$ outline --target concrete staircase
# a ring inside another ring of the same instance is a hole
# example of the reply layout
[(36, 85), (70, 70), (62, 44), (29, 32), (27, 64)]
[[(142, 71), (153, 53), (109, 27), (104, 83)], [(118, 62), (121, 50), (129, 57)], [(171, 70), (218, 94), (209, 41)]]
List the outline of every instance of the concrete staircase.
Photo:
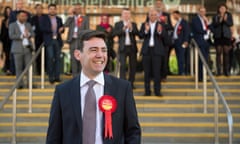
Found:
[[(162, 97), (150, 96), (142, 96), (144, 92), (143, 74), (137, 74), (134, 93), (137, 105), (138, 113), (142, 129), (142, 144), (212, 144), (214, 141), (214, 135), (213, 92), (212, 85), (209, 81), (208, 98), (208, 114), (203, 114), (203, 98), (201, 89), (195, 89), (193, 78), (189, 76), (169, 76), (168, 81), (163, 84), (162, 92), (164, 96)], [(49, 112), (54, 88), (54, 86), (46, 82), (46, 89), (33, 89), (33, 113), (28, 113), (28, 89), (18, 90), (17, 103), (17, 142), (24, 144), (41, 144), (45, 143), (46, 132), (48, 125)], [(223, 77), (216, 77), (217, 81), (221, 88), (230, 107), (234, 117), (234, 144), (239, 144), (240, 142), (240, 76)], [(4, 111), (0, 111), (0, 144), (11, 143), (12, 100), (12, 96), (10, 100), (4, 107)], [(227, 144), (228, 128), (226, 117), (222, 104), (220, 103), (219, 127), (220, 135), (220, 144)], [(0, 76), (0, 102), (9, 91), (9, 89), (14, 83), (15, 77), (7, 76)], [(40, 81), (39, 77), (35, 77), (35, 84), (40, 87)], [(63, 76), (64, 80), (69, 79), (71, 77)], [(203, 86), (200, 82), (200, 88)]]

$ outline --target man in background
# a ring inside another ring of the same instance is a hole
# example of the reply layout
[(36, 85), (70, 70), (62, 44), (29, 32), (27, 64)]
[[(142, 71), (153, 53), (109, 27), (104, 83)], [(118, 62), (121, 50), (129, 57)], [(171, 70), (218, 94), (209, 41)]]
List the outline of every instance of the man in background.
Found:
[(89, 29), (89, 21), (88, 17), (84, 16), (82, 13), (82, 8), (81, 4), (78, 3), (74, 5), (73, 11), (73, 15), (70, 15), (66, 21), (64, 25), (64, 26), (69, 28), (69, 29), (67, 40), (68, 44), (69, 42), (70, 47), (71, 61), (71, 65), (72, 73), (73, 77), (77, 76), (81, 70), (81, 64), (75, 59), (74, 54), (75, 49), (79, 48), (78, 47), (77, 39), (81, 33), (82, 30), (86, 30)]
[(136, 36), (140, 35), (139, 34), (136, 23), (131, 21), (131, 13), (130, 9), (126, 8), (125, 7), (122, 11), (121, 16), (122, 20), (116, 23), (115, 24), (113, 31), (113, 36), (117, 36), (119, 40), (118, 39), (119, 47), (118, 52), (119, 56), (120, 68), (120, 78), (125, 79), (126, 79), (126, 58), (129, 57), (129, 75), (128, 79), (131, 83), (132, 84), (132, 88), (135, 88), (134, 85), (136, 70), (137, 57), (137, 53)]
[(64, 31), (62, 20), (61, 18), (57, 16), (57, 6), (54, 4), (49, 4), (48, 9), (48, 15), (45, 15), (40, 18), (40, 24), (41, 22), (40, 28), (43, 34), (43, 40), (46, 47), (47, 63), (47, 71), (49, 79), (49, 81), (52, 85), (55, 82), (60, 82), (60, 59), (61, 49), (63, 45), (63, 42), (61, 37), (61, 33), (65, 32)]

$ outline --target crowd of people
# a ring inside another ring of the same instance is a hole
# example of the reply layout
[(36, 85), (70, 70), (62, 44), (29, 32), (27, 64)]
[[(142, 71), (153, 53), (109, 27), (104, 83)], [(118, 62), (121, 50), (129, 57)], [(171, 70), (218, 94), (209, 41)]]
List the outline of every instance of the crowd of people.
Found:
[[(137, 55), (138, 51), (136, 37), (143, 40), (140, 54), (142, 55), (142, 63), (144, 74), (145, 96), (151, 95), (151, 90), (150, 81), (154, 80), (154, 94), (161, 97), (161, 82), (166, 81), (167, 75), (170, 74), (169, 67), (169, 56), (174, 47), (177, 59), (178, 75), (188, 75), (190, 62), (189, 57), (189, 43), (191, 38), (194, 38), (203, 54), (206, 61), (209, 61), (209, 46), (213, 44), (216, 48), (216, 65), (217, 69), (216, 74), (229, 76), (231, 67), (232, 59), (233, 47), (239, 47), (239, 39), (233, 37), (233, 19), (232, 15), (228, 10), (226, 4), (220, 4), (215, 15), (210, 20), (206, 15), (206, 10), (203, 6), (198, 9), (198, 13), (191, 20), (187, 21), (178, 10), (174, 10), (169, 13), (165, 11), (165, 7), (162, 0), (155, 0), (154, 7), (150, 8), (146, 16), (146, 20), (138, 27), (137, 23), (133, 21), (131, 14), (131, 10), (127, 8), (122, 9), (121, 16), (121, 20), (114, 24), (110, 24), (108, 14), (103, 14), (99, 23), (96, 27), (96, 30), (104, 32), (107, 35), (106, 42), (108, 49), (108, 59), (118, 59), (120, 66), (120, 78), (124, 79), (128, 78), (131, 83), (133, 89), (135, 88), (134, 84), (137, 67)], [(64, 24), (61, 17), (57, 16), (57, 5), (53, 4), (48, 4), (48, 13), (44, 14), (42, 5), (38, 3), (35, 7), (36, 12), (34, 16), (24, 8), (23, 0), (19, 0), (16, 4), (16, 9), (12, 11), (11, 7), (6, 7), (4, 11), (4, 18), (2, 21), (0, 39), (3, 44), (3, 50), (6, 57), (5, 64), (3, 68), (4, 72), (8, 75), (14, 74), (18, 77), (21, 73), (26, 65), (32, 57), (32, 51), (36, 51), (43, 42), (46, 49), (46, 68), (50, 83), (60, 82), (60, 56), (63, 43), (61, 35), (68, 28), (67, 43), (69, 44), (71, 57), (71, 70), (73, 77), (77, 76), (81, 70), (81, 64), (75, 59), (76, 55), (76, 49), (84, 45), (77, 40), (80, 35), (82, 30), (90, 29), (89, 25), (91, 24), (90, 18), (82, 13), (82, 6), (77, 2), (69, 12), (69, 16)], [(40, 75), (41, 67), (41, 61), (39, 56), (36, 61), (36, 72)], [(118, 51), (114, 52), (114, 38), (118, 36)], [(199, 65), (199, 81), (202, 81), (202, 64), (200, 60)], [(104, 72), (111, 72), (111, 64), (109, 60)], [(129, 57), (128, 70), (128, 76), (126, 76), (127, 72), (126, 64)], [(20, 89), (25, 85), (21, 82)], [(34, 43), (31, 42), (34, 37)]]

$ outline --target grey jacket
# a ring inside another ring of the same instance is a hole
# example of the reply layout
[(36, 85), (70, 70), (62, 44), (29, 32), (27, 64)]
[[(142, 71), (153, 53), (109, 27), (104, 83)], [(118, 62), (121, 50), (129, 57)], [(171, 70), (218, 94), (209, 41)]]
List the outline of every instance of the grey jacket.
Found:
[[(69, 16), (64, 25), (64, 26), (69, 28), (69, 30), (67, 40), (68, 43), (71, 43), (73, 37), (75, 25), (75, 20), (73, 16), (70, 17)], [(83, 30), (89, 29), (89, 20), (87, 16), (81, 16), (83, 19), (81, 26), (78, 27), (78, 37), (80, 34), (82, 29)]]
[[(12, 53), (22, 53), (31, 52), (31, 49), (27, 48), (24, 47), (22, 41), (23, 41), (22, 34), (20, 28), (17, 23), (18, 22), (14, 22), (9, 25), (9, 36), (12, 41), (11, 50)], [(25, 29), (26, 27), (30, 34), (29, 41), (31, 46), (33, 46), (31, 41), (30, 40), (31, 37), (34, 37), (34, 31), (33, 33), (32, 28), (30, 24), (30, 23), (26, 22), (28, 23), (25, 23)]]

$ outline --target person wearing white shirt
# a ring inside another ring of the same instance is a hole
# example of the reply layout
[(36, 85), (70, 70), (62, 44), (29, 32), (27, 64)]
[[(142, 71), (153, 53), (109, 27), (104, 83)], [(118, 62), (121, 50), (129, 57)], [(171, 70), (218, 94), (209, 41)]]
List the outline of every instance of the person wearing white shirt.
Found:
[[(34, 37), (34, 33), (33, 33), (31, 25), (27, 21), (27, 17), (28, 19), (27, 13), (24, 11), (19, 11), (17, 14), (17, 21), (10, 24), (9, 27), (9, 36), (12, 41), (11, 48), (11, 53), (13, 53), (14, 57), (15, 66), (16, 72), (16, 77), (18, 78), (23, 71), (25, 67), (29, 62), (31, 60), (33, 47), (31, 42), (29, 38)], [(24, 86), (23, 80), (22, 80), (19, 85), (18, 88), (23, 88)]]
[(150, 96), (151, 94), (151, 89), (150, 82), (152, 78), (154, 82), (154, 94), (157, 96), (162, 96), (161, 89), (161, 70), (162, 64), (164, 60), (164, 56), (166, 55), (165, 46), (164, 44), (167, 43), (167, 39), (168, 37), (167, 33), (166, 28), (163, 23), (161, 23), (158, 19), (158, 14), (157, 10), (153, 8), (154, 9), (150, 9), (149, 14), (148, 12), (149, 21), (143, 22), (140, 31), (140, 36), (143, 40), (142, 50), (141, 53), (143, 55), (143, 59), (144, 79), (145, 92), (144, 95), (146, 96)]
[[(78, 39), (80, 44), (79, 48), (74, 51), (74, 55), (77, 60), (81, 62), (82, 68), (81, 73), (77, 76), (70, 80), (61, 84), (56, 87), (50, 113), (49, 124), (47, 135), (46, 144), (118, 144), (122, 143), (135, 144), (141, 144), (141, 130), (138, 119), (136, 107), (130, 82), (112, 76), (104, 73), (103, 72), (108, 60), (107, 53), (108, 51), (104, 40), (105, 36), (104, 32), (90, 30), (86, 30), (81, 33), (81, 38)], [(106, 112), (101, 109), (101, 101), (104, 97), (108, 104), (106, 108), (110, 108), (110, 117), (107, 117)], [(106, 135), (106, 130), (112, 131), (112, 138), (110, 135)], [(89, 82), (94, 82), (94, 85), (90, 87)], [(110, 118), (110, 123), (106, 123), (106, 119)], [(88, 90), (91, 89), (92, 93), (90, 95)], [(111, 109), (116, 106), (115, 110)], [(91, 103), (88, 102), (92, 99)], [(86, 112), (88, 116), (86, 118)], [(109, 128), (109, 124), (112, 126)]]
[[(199, 47), (206, 61), (208, 61), (209, 53), (209, 48), (210, 44), (209, 41), (210, 31), (209, 24), (208, 20), (206, 16), (206, 10), (204, 7), (200, 7), (198, 13), (192, 20), (192, 31), (194, 40), (195, 40)], [(199, 81), (202, 81), (203, 75), (202, 77), (203, 73), (202, 67), (202, 63), (200, 60), (199, 65)]]
[(124, 8), (122, 11), (121, 16), (122, 20), (116, 23), (115, 24), (113, 31), (113, 35), (114, 37), (117, 36), (119, 40), (118, 39), (119, 47), (118, 52), (119, 56), (120, 68), (120, 78), (125, 79), (126, 79), (126, 58), (129, 57), (129, 74), (128, 79), (131, 83), (132, 84), (132, 88), (135, 88), (134, 85), (136, 71), (137, 57), (137, 53), (136, 36), (140, 35), (139, 34), (139, 33), (136, 23), (131, 21), (131, 13), (130, 9)]

